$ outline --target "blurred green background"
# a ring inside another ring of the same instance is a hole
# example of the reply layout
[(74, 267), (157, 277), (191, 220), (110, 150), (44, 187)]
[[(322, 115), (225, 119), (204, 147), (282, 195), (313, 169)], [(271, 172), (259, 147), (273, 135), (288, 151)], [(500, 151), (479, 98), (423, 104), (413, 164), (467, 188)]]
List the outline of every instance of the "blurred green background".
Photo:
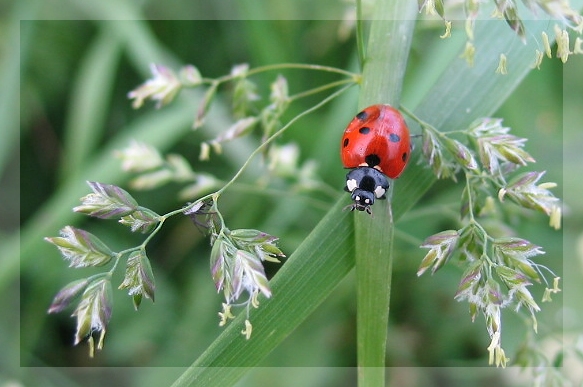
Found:
[[(194, 168), (228, 180), (259, 142), (259, 135), (238, 140), (208, 162), (198, 162), (199, 144), (229, 126), (228, 91), (220, 94), (204, 128), (194, 133), (190, 128), (197, 106), (198, 91), (183, 92), (174, 105), (156, 112), (151, 104), (135, 112), (125, 95), (148, 77), (152, 61), (174, 67), (192, 62), (206, 78), (226, 75), (234, 64), (249, 63), (251, 67), (284, 62), (321, 64), (356, 71), (354, 34), (339, 38), (343, 8), (315, 9), (311, 19), (286, 2), (259, 7), (249, 0), (227, 6), (221, 2), (166, 6), (159, 2), (107, 2), (89, 5), (81, 1), (25, 1), (2, 7), (2, 102), (5, 131), (0, 145), (2, 242), (1, 277), (0, 385), (140, 385), (169, 385), (220, 334), (217, 313), (222, 299), (216, 292), (208, 271), (209, 243), (186, 218), (171, 219), (148, 249), (156, 279), (156, 303), (145, 300), (137, 313), (125, 291), (114, 291), (114, 309), (103, 351), (89, 360), (85, 343), (72, 347), (75, 324), (68, 311), (50, 316), (45, 313), (55, 293), (68, 282), (95, 272), (91, 269), (69, 269), (54, 247), (42, 241), (43, 236), (55, 236), (65, 224), (87, 229), (118, 250), (138, 244), (142, 239), (111, 221), (93, 221), (70, 211), (88, 191), (84, 180), (94, 180), (126, 187), (131, 175), (123, 172), (111, 154), (134, 138), (156, 145), (161, 151), (180, 153), (191, 161)], [(486, 368), (488, 339), (481, 316), (472, 325), (466, 306), (452, 300), (462, 271), (450, 264), (433, 276), (416, 277), (415, 272), (425, 252), (417, 247), (427, 235), (455, 226), (450, 213), (456, 210), (461, 187), (441, 181), (398, 223), (387, 359), (390, 380), (398, 386), (528, 384), (527, 372)], [(575, 345), (581, 326), (581, 260), (583, 256), (581, 182), (583, 59), (572, 56), (567, 64), (545, 58), (540, 70), (532, 72), (496, 113), (518, 136), (528, 137), (527, 149), (538, 162), (533, 168), (547, 171), (545, 179), (560, 184), (555, 193), (566, 201), (564, 230), (552, 231), (544, 217), (533, 213), (513, 224), (519, 235), (541, 245), (547, 254), (540, 261), (563, 277), (563, 291), (539, 313), (539, 338), (552, 358), (565, 338), (568, 346)], [(318, 386), (354, 385), (356, 369), (354, 277), (352, 272), (306, 322), (239, 384), (243, 385)], [(280, 237), (282, 249), (290, 255), (336, 200), (320, 193), (272, 195), (235, 187), (221, 198), (221, 210), (230, 228), (256, 228)], [(338, 157), (338, 141), (345, 126), (356, 110), (357, 88), (297, 123), (278, 142), (298, 144), (302, 160), (316, 160), (321, 179), (342, 194), (344, 172)], [(441, 68), (431, 60), (435, 50), (459, 50), (464, 44), (463, 32), (457, 30), (451, 40), (439, 40), (441, 25), (419, 24), (404, 86), (403, 105), (413, 106)], [(175, 194), (182, 186), (173, 184), (154, 191), (131, 192), (140, 203), (162, 214), (184, 205)], [(511, 359), (528, 333), (521, 318), (506, 310), (503, 343)], [(335, 79), (330, 74), (284, 70), (292, 94)], [(264, 97), (278, 72), (254, 77)], [(320, 100), (318, 96), (293, 103), (287, 119)], [(566, 370), (575, 378), (581, 367), (567, 357)], [(293, 181), (277, 178), (272, 184), (288, 190)], [(254, 186), (258, 172), (246, 174), (245, 184)], [(530, 289), (539, 301), (545, 286), (537, 285)], [(66, 6), (64, 15), (56, 16), (56, 6)], [(269, 266), (272, 275), (278, 266)]]

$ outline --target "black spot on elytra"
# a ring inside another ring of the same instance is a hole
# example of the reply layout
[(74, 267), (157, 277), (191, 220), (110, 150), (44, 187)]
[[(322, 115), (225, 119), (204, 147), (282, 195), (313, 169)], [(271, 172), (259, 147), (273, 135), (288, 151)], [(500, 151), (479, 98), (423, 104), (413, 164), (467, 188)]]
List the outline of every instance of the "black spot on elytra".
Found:
[(362, 111), (358, 113), (355, 118), (356, 118), (361, 121), (367, 120), (368, 116), (367, 112), (363, 111)]
[(343, 147), (347, 147), (349, 143), (349, 139), (347, 138), (345, 138), (343, 142)]
[(389, 139), (391, 142), (395, 142), (395, 143), (400, 141), (400, 136), (396, 134), (392, 133), (389, 135)]
[(365, 157), (365, 162), (366, 162), (368, 166), (373, 167), (380, 164), (380, 160), (381, 161), (379, 156), (375, 154), (370, 154), (366, 156)]
[(402, 154), (402, 161), (405, 162), (407, 160), (408, 154), (409, 153), (405, 152)]
[(370, 132), (370, 128), (368, 127), (362, 127), (359, 129), (359, 133), (364, 134), (368, 134)]

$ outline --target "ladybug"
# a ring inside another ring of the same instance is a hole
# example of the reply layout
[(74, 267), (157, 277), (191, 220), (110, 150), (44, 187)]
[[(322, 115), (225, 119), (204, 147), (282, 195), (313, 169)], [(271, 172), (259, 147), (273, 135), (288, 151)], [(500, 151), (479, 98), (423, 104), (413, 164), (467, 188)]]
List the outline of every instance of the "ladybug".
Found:
[(378, 104), (367, 107), (356, 115), (346, 128), (341, 141), (341, 157), (344, 167), (352, 169), (346, 176), (346, 183), (345, 190), (351, 193), (351, 197), (354, 203), (350, 206), (351, 210), (365, 211), (371, 215), (371, 207), (376, 199), (386, 199), (385, 193), (389, 187), (389, 178), (394, 179), (400, 176), (406, 166), (410, 156), (410, 135), (405, 121), (399, 111), (389, 105)]

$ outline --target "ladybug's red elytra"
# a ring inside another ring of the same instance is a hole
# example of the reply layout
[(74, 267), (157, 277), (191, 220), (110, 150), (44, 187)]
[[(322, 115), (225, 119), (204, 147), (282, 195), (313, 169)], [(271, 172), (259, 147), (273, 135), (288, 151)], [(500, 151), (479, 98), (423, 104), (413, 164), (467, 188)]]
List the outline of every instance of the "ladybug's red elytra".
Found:
[(351, 210), (365, 211), (370, 214), (375, 199), (385, 199), (386, 190), (390, 187), (388, 178), (394, 179), (400, 176), (406, 166), (410, 156), (410, 135), (405, 121), (399, 111), (389, 105), (377, 104), (366, 108), (356, 115), (346, 128), (341, 143), (341, 157), (344, 167), (352, 169), (346, 176), (346, 183), (345, 190), (351, 193), (352, 201)]

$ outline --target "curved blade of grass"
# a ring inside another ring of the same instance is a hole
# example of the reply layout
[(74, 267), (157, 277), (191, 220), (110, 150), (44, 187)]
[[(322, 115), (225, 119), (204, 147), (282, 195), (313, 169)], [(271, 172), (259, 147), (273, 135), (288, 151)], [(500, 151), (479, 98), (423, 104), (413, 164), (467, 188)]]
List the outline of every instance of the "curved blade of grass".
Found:
[(19, 107), (20, 73), (26, 64), (30, 53), (30, 49), (35, 31), (35, 23), (25, 22), (21, 23), (22, 20), (36, 19), (40, 8), (40, 2), (15, 2), (4, 20), (4, 37), (3, 54), (0, 63), (0, 83), (2, 87), (0, 91), (0, 117), (2, 117), (2, 141), (0, 141), (0, 173), (3, 173), (6, 165), (19, 143), (19, 129), (18, 120), (20, 108)]
[[(357, 312), (357, 350), (358, 386), (383, 386), (385, 379), (385, 364), (393, 256), (392, 251), (394, 228), (390, 199), (391, 188), (387, 202), (378, 202), (375, 209), (376, 216), (355, 212), (355, 245)], [(414, 27), (417, 8), (414, 2), (399, 2), (377, 1), (377, 8), (371, 25), (359, 104), (361, 108), (378, 103), (387, 103), (398, 107)]]
[(106, 25), (102, 25), (101, 33), (92, 44), (81, 64), (75, 83), (66, 121), (62, 168), (60, 172), (62, 177), (75, 178), (83, 167), (100, 138), (106, 118), (107, 106), (110, 100), (109, 94), (113, 88), (117, 68), (116, 64), (122, 52), (122, 45), (120, 39), (112, 34), (106, 27)]
[[(323, 301), (354, 263), (354, 249), (353, 232), (345, 212), (339, 210), (349, 202), (346, 197), (339, 201), (286, 263), (272, 281), (274, 298), (252, 312), (251, 317), (254, 327), (253, 337), (248, 341), (243, 340), (240, 333), (245, 316), (239, 315), (207, 350), (175, 381), (174, 386), (201, 385), (232, 385), (251, 367), (255, 366), (302, 322), (296, 315), (306, 316)], [(480, 56), (472, 69), (461, 59), (455, 58), (415, 110), (416, 114), (440, 128), (454, 128), (469, 124), (475, 117), (491, 115), (529, 71), (534, 58), (535, 42), (525, 45), (517, 44), (515, 35), (509, 32), (504, 21), (478, 23), (476, 34), (476, 46)], [(425, 167), (412, 164), (396, 185), (393, 197), (393, 217), (395, 221), (417, 202), (435, 181), (433, 174)], [(504, 76), (495, 74), (499, 53), (509, 47), (515, 47), (506, 53), (510, 67), (509, 74)], [(542, 30), (552, 28), (547, 21), (525, 22), (532, 35), (539, 35)], [(271, 303), (293, 306), (290, 310)], [(262, 308), (269, 308), (269, 313), (265, 312)]]

